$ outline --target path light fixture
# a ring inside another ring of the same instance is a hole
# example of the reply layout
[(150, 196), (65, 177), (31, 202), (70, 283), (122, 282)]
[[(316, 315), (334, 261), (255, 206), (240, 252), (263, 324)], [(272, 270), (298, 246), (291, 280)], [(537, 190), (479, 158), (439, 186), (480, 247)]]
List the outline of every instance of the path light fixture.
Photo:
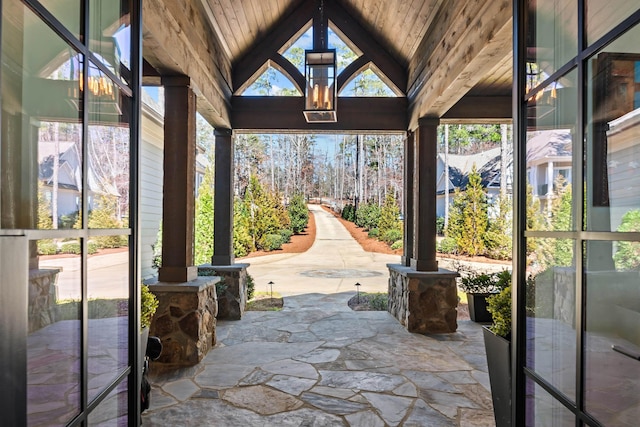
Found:
[(273, 298), (273, 287), (274, 283), (273, 281), (269, 281), (268, 284), (270, 287), (270, 296), (272, 300)]
[(359, 288), (361, 285), (361, 284), (357, 282), (356, 285), (355, 283), (357, 293), (356, 298), (357, 296), (356, 303), (358, 304), (360, 303), (359, 296)]

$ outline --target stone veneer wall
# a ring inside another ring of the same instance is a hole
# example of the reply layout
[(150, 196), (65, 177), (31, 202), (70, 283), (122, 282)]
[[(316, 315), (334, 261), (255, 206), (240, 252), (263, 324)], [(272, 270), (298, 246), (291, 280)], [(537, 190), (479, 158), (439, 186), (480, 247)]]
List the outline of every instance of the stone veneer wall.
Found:
[(457, 307), (458, 303), (456, 277), (457, 273), (442, 269), (436, 272), (419, 272), (404, 266), (388, 264), (389, 272), (390, 272), (388, 310), (408, 331), (418, 333), (449, 333), (457, 331)]
[(159, 305), (150, 327), (150, 335), (160, 337), (163, 347), (162, 354), (156, 363), (172, 366), (194, 365), (200, 362), (216, 342), (215, 327), (216, 329), (217, 300), (215, 284), (219, 281), (220, 277), (199, 277), (197, 280), (178, 284), (162, 282), (151, 284), (149, 288), (159, 301)]
[(240, 320), (245, 311), (247, 300), (247, 268), (250, 264), (235, 264), (231, 266), (216, 266), (206, 265), (198, 266), (198, 274), (204, 276), (220, 276), (224, 282), (225, 292), (218, 296), (218, 319)]
[(57, 321), (57, 281), (58, 273), (62, 271), (60, 267), (50, 269), (30, 269), (29, 274), (28, 307), (28, 333), (33, 332)]

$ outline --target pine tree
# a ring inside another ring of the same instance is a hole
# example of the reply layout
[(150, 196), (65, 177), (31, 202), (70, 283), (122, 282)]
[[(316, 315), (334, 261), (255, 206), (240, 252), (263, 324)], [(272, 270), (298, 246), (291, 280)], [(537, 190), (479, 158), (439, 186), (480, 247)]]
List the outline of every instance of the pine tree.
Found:
[(394, 243), (393, 241), (389, 242), (388, 240), (395, 240), (396, 235), (402, 236), (402, 225), (399, 219), (399, 208), (394, 193), (390, 191), (388, 192), (381, 210), (380, 218), (378, 224), (379, 236), (385, 241), (389, 243)]
[(309, 218), (309, 214), (308, 209), (304, 200), (304, 197), (300, 192), (292, 197), (288, 207), (288, 211), (290, 219), (291, 224), (291, 228), (294, 234), (298, 234), (304, 231), (307, 226)]

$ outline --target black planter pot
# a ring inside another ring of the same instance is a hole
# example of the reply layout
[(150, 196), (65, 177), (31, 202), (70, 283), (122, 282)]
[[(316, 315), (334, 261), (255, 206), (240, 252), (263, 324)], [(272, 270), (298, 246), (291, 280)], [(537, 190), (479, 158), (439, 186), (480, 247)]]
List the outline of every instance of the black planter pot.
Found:
[(510, 341), (493, 333), (489, 328), (485, 326), (483, 331), (487, 360), (489, 374), (496, 427), (511, 427), (511, 354)]
[(491, 296), (496, 294), (484, 293), (480, 294), (476, 293), (466, 293), (467, 297), (469, 313), (470, 319), (475, 322), (482, 323), (488, 323), (492, 322), (492, 318), (491, 314), (487, 310), (487, 303), (486, 299)]

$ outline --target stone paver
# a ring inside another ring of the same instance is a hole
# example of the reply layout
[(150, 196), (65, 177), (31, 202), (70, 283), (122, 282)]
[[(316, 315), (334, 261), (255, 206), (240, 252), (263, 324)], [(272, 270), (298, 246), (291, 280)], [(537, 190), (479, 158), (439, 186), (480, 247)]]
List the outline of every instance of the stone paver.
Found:
[[(144, 426), (188, 425), (239, 426), (345, 426), (370, 427), (382, 426), (477, 427), (493, 426), (493, 418), (481, 327), (469, 321), (459, 321), (458, 333), (427, 336), (408, 333), (388, 312), (354, 312), (347, 307), (347, 300), (356, 293), (353, 284), (357, 281), (362, 284), (361, 291), (386, 291), (388, 276), (385, 263), (398, 263), (399, 257), (365, 253), (333, 216), (314, 208), (318, 233), (314, 245), (307, 253), (298, 256), (289, 254), (252, 258), (249, 273), (254, 277), (258, 292), (270, 280), (275, 281), (274, 289), (286, 296), (282, 312), (246, 312), (241, 321), (218, 321), (217, 331), (218, 343), (197, 367), (169, 373), (151, 373), (152, 388), (151, 407), (142, 417)], [(189, 380), (201, 390), (192, 391), (188, 388), (179, 396), (174, 397), (176, 381)], [(187, 393), (192, 393), (189, 399), (178, 401)], [(332, 274), (316, 274), (323, 269)], [(368, 271), (382, 274), (364, 274)]]
[[(480, 327), (468, 321), (461, 321), (461, 331), (447, 337), (415, 335), (395, 326), (398, 322), (386, 312), (366, 313), (342, 309), (353, 292), (338, 294), (316, 294), (285, 297), (285, 311), (259, 315), (250, 315), (239, 321), (221, 321), (219, 327), (224, 337), (196, 369), (184, 370), (185, 377), (177, 378), (176, 373), (152, 374), (151, 409), (142, 414), (144, 426), (185, 425), (259, 426), (427, 426), (431, 427), (452, 426), (484, 427), (494, 425), (489, 391), (486, 387), (486, 365), (475, 359), (470, 364), (464, 352), (484, 353)], [(282, 328), (287, 324), (295, 326), (290, 338), (306, 334), (303, 341), (268, 342), (267, 338), (276, 336), (261, 332), (261, 339), (254, 342), (256, 328)], [(356, 325), (365, 332), (349, 338), (339, 330), (341, 322), (348, 332)], [(321, 325), (330, 325), (335, 341), (328, 333), (316, 334)], [(289, 300), (294, 300), (296, 309), (287, 309)], [(460, 345), (466, 341), (478, 343), (475, 347)]]

